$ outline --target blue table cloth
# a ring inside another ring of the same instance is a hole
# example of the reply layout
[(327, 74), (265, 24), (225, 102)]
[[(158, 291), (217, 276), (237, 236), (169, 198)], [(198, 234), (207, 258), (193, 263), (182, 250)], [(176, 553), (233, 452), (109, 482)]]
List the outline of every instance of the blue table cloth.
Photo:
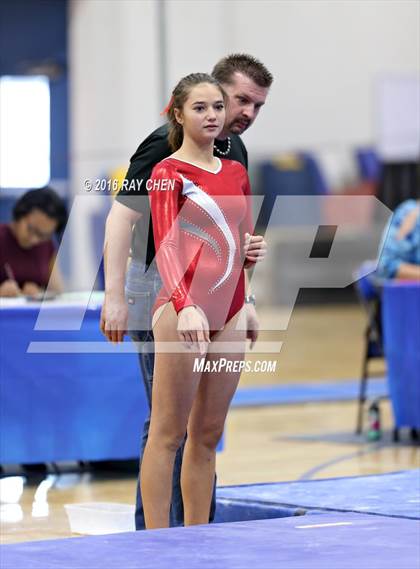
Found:
[(409, 427), (420, 428), (420, 283), (395, 281), (390, 281), (384, 285), (382, 309), (383, 321), (384, 349), (387, 362), (389, 390), (392, 403), (396, 427)]
[[(13, 305), (3, 301), (0, 310), (1, 357), (0, 364), (0, 463), (30, 463), (78, 460), (107, 460), (136, 458), (139, 454), (142, 428), (147, 412), (147, 402), (137, 360), (137, 353), (125, 353), (122, 348), (113, 348), (104, 338), (99, 330), (100, 301), (86, 307), (86, 302), (53, 302), (43, 305), (43, 318), (37, 323), (42, 329), (35, 329), (41, 305), (28, 303)], [(112, 349), (107, 353), (92, 353), (88, 345)], [(40, 353), (28, 352), (28, 347), (36, 352), (40, 344)], [(54, 345), (62, 346), (54, 354)], [(44, 353), (49, 347), (51, 353)]]

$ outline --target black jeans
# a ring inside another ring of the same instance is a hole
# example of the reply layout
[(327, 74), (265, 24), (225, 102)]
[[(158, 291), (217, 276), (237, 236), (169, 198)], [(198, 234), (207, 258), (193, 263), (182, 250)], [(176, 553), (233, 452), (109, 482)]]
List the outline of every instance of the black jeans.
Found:
[[(155, 298), (161, 286), (161, 281), (157, 271), (150, 268), (146, 275), (144, 265), (133, 260), (130, 264), (127, 276), (126, 289), (126, 297), (129, 308), (129, 315), (128, 326), (130, 337), (138, 345), (139, 363), (149, 406), (149, 415), (144, 423), (141, 443), (140, 458), (140, 465), (148, 437), (152, 396), (154, 361), (155, 355), (152, 346), (154, 339), (151, 327), (151, 312)], [(184, 522), (184, 514), (180, 480), (183, 452), (186, 439), (176, 453), (173, 476), (172, 489), (172, 497), (170, 511), (170, 527), (182, 526)], [(145, 523), (139, 476), (137, 482), (135, 521), (136, 530), (145, 529)], [(210, 523), (214, 520), (216, 503), (216, 476), (215, 478), (209, 519)]]

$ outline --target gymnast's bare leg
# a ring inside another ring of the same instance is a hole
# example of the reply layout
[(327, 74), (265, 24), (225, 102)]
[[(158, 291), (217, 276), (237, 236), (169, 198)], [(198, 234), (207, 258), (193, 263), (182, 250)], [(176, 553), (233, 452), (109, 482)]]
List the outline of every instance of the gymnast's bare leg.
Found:
[[(176, 452), (188, 431), (187, 442), (185, 447), (181, 478), (184, 507), (185, 525), (208, 523), (210, 506), (215, 470), (215, 449), (222, 433), (227, 412), (241, 373), (204, 373), (194, 372), (194, 359), (201, 355), (187, 348), (180, 342), (177, 329), (178, 318), (172, 304), (168, 302), (153, 329), (156, 348), (154, 383), (152, 398), (152, 414), (148, 441), (144, 453), (141, 470), (141, 483), (147, 529), (168, 527), (174, 460)], [(228, 322), (224, 328), (212, 337), (212, 342), (242, 342), (245, 349), (245, 330), (236, 330), (237, 320), (243, 316), (243, 309)], [(243, 360), (243, 352), (216, 354), (209, 349), (206, 356), (210, 360), (224, 357), (230, 360)], [(179, 342), (180, 353), (165, 353), (158, 347), (161, 342)]]

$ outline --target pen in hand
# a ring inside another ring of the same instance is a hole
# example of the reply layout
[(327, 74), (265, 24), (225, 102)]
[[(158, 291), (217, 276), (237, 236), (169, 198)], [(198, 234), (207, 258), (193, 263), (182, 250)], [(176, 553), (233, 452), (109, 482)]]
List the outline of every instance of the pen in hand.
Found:
[(16, 281), (15, 276), (11, 267), (8, 262), (4, 264), (4, 269), (9, 280)]
[(22, 293), (20, 288), (18, 284), (14, 273), (11, 267), (8, 263), (4, 263), (3, 267), (6, 274), (8, 278), (0, 284), (1, 289), (0, 296), (5, 297), (13, 297), (20, 296)]

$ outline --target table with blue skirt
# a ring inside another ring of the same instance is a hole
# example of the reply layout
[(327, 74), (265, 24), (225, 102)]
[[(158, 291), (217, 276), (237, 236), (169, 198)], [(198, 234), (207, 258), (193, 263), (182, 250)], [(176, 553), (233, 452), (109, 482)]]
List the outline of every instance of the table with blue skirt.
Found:
[(405, 427), (420, 428), (420, 282), (389, 281), (385, 284), (383, 290), (382, 314), (383, 324), (384, 350), (387, 363), (389, 391), (391, 398), (396, 428)]
[(142, 427), (148, 412), (148, 406), (134, 346), (128, 339), (121, 345), (115, 346), (106, 341), (99, 329), (102, 294), (93, 294), (88, 305), (89, 295), (72, 295), (41, 304), (23, 300), (2, 299), (0, 305), (1, 360), (0, 365), (0, 464), (131, 459), (139, 457)]

